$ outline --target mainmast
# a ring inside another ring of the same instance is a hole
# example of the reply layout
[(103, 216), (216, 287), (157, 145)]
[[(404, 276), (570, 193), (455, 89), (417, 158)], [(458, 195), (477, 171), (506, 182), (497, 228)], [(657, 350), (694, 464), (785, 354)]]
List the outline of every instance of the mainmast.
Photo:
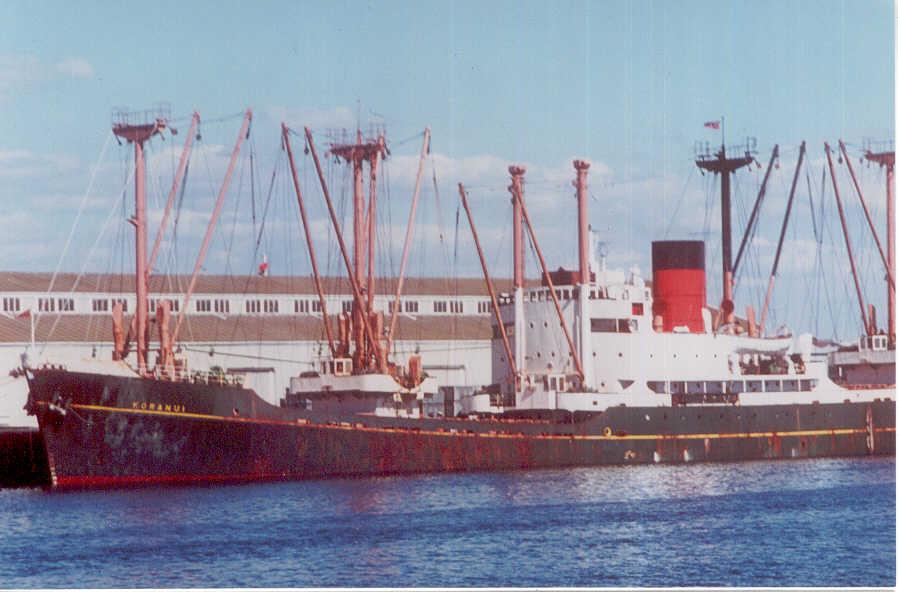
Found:
[[(351, 164), (353, 173), (353, 250), (352, 273), (363, 297), (353, 302), (352, 311), (352, 323), (353, 339), (356, 345), (353, 355), (353, 365), (355, 369), (361, 370), (369, 367), (372, 355), (378, 357), (378, 353), (369, 348), (369, 341), (366, 337), (364, 329), (365, 321), (369, 319), (373, 311), (373, 295), (374, 261), (368, 261), (368, 269), (366, 275), (366, 254), (370, 260), (373, 250), (368, 248), (369, 241), (374, 241), (374, 190), (378, 163), (387, 153), (384, 136), (381, 132), (373, 139), (363, 138), (361, 131), (357, 129), (355, 143), (331, 144), (330, 153), (339, 159)], [(369, 211), (366, 217), (364, 186), (364, 165), (367, 161), (369, 168), (370, 188)]]
[(695, 162), (699, 168), (717, 174), (721, 174), (721, 210), (722, 232), (722, 300), (720, 306), (723, 317), (723, 323), (730, 324), (734, 322), (732, 244), (730, 174), (741, 168), (750, 165), (754, 160), (756, 142), (755, 138), (747, 138), (744, 144), (730, 147), (730, 152), (744, 154), (737, 157), (727, 157), (727, 149), (722, 141), (719, 151), (712, 155), (708, 143), (696, 147)]
[[(894, 219), (895, 215), (894, 206), (894, 167), (895, 159), (894, 142), (865, 142), (865, 159), (878, 164), (886, 169), (886, 207), (887, 229), (887, 262), (888, 268), (893, 277), (895, 273), (895, 232)], [(887, 287), (888, 291), (888, 332), (890, 345), (894, 346), (896, 333), (895, 318), (895, 285), (890, 283)]]
[(135, 163), (135, 214), (129, 221), (135, 228), (135, 274), (136, 308), (135, 312), (136, 326), (136, 342), (138, 370), (141, 375), (147, 375), (148, 332), (147, 238), (145, 157), (143, 147), (146, 141), (166, 128), (170, 115), (170, 108), (160, 106), (153, 110), (139, 112), (115, 111), (112, 118), (112, 130), (115, 135), (134, 145)]

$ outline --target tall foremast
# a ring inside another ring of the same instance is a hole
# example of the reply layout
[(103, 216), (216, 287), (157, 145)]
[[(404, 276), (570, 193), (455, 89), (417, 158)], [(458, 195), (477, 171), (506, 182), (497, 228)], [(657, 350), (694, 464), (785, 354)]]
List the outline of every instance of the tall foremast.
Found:
[(115, 135), (134, 145), (135, 171), (135, 215), (128, 221), (135, 227), (135, 279), (136, 307), (135, 314), (137, 335), (135, 337), (137, 353), (138, 370), (141, 375), (147, 375), (148, 331), (147, 225), (146, 206), (146, 180), (144, 144), (147, 140), (160, 133), (167, 127), (170, 116), (168, 108), (160, 108), (151, 111), (131, 112), (120, 110), (113, 113), (112, 130)]

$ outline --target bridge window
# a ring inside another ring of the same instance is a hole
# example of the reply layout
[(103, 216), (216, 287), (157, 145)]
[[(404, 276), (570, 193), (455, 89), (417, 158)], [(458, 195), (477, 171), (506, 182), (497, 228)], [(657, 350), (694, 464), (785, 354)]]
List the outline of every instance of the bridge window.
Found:
[(55, 311), (55, 302), (53, 298), (38, 298), (38, 310), (41, 312), (51, 312)]
[(225, 299), (216, 299), (214, 302), (214, 312), (222, 314), (229, 314), (229, 301)]
[(195, 306), (196, 312), (202, 313), (206, 313), (211, 312), (212, 307), (211, 300), (207, 299), (201, 299), (196, 301)]
[(58, 310), (61, 312), (74, 312), (74, 299), (70, 298), (59, 298), (57, 302), (58, 304)]
[(708, 394), (723, 394), (724, 390), (724, 382), (718, 381), (709, 381), (705, 383), (705, 392)]
[(259, 314), (261, 311), (261, 301), (257, 299), (247, 300), (245, 304), (245, 309), (246, 313), (251, 314)]
[(751, 381), (747, 381), (747, 392), (762, 392), (763, 390), (761, 381), (753, 380), (749, 380)]
[(418, 301), (404, 301), (404, 309), (406, 313), (418, 313), (419, 309), (419, 305)]
[(780, 380), (768, 380), (764, 381), (765, 385), (765, 392), (782, 392), (782, 384)]
[(745, 392), (745, 382), (740, 380), (736, 380), (734, 381), (729, 381), (728, 386), (728, 392), (736, 394), (740, 393)]
[(436, 313), (447, 313), (447, 301), (433, 301), (433, 311)]
[(667, 392), (667, 383), (664, 381), (648, 381), (647, 384), (648, 388), (653, 392), (658, 394), (662, 394)]

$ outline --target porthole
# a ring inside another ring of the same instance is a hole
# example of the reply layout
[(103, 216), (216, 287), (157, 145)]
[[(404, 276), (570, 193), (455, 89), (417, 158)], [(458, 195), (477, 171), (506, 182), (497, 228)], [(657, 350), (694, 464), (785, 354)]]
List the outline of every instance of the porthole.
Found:
[(554, 356), (556, 355), (554, 351), (552, 351), (551, 354), (552, 357), (556, 357)]
[(544, 322), (544, 328), (547, 328), (548, 326), (548, 324), (545, 320)]
[(592, 356), (595, 357), (597, 356), (596, 352), (592, 352)]
[(537, 352), (537, 358), (541, 358), (541, 353), (539, 352)]
[(620, 357), (624, 356), (623, 355), (622, 352), (619, 352), (618, 355)]
[(646, 421), (650, 421), (650, 419), (651, 419), (649, 414), (646, 414), (644, 417)]
[(534, 327), (534, 323), (532, 322), (530, 322), (529, 325), (532, 330)]

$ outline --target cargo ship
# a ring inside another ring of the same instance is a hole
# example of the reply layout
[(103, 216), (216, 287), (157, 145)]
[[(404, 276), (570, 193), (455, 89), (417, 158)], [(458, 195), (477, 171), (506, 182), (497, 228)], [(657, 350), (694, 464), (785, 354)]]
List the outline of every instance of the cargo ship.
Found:
[[(700, 241), (659, 241), (652, 243), (652, 277), (650, 286), (635, 268), (625, 272), (608, 269), (590, 242), (587, 209), (588, 162), (575, 160), (579, 269), (550, 271), (544, 261), (524, 199), (524, 167), (510, 166), (514, 238), (514, 284), (510, 294), (494, 291), (462, 184), (459, 189), (483, 267), (493, 314), (492, 383), (470, 393), (452, 393), (424, 372), (418, 355), (402, 367), (390, 360), (421, 174), (419, 168), (397, 288), (388, 319), (373, 307), (375, 180), (380, 160), (388, 154), (383, 136), (331, 144), (328, 155), (352, 166), (353, 251), (350, 256), (332, 204), (310, 129), (305, 130), (306, 148), (312, 155), (353, 295), (351, 308), (329, 319), (290, 145), (292, 130), (282, 128), (327, 334), (326, 351), (311, 369), (293, 377), (278, 405), (266, 402), (237, 375), (191, 370), (175, 353), (179, 322), (171, 332), (168, 304), (156, 306), (159, 347), (154, 364), (149, 359), (143, 144), (167, 126), (164, 118), (138, 122), (122, 116), (112, 131), (135, 146), (136, 310), (127, 335), (121, 309), (113, 309), (114, 359), (23, 365), (29, 387), (28, 412), (36, 417), (46, 446), (52, 488), (110, 487), (149, 484), (230, 482), (453, 471), (509, 470), (609, 464), (727, 461), (895, 454), (895, 385), (837, 384), (830, 379), (826, 355), (816, 353), (811, 335), (763, 335), (764, 325), (734, 317), (729, 228), (729, 174), (747, 155), (728, 159), (724, 149), (703, 163), (720, 175), (724, 201), (723, 298), (716, 310), (707, 305), (704, 243)], [(540, 286), (524, 282), (524, 227), (540, 261)], [(447, 401), (462, 396), (462, 414), (432, 412), (438, 393)], [(365, 208), (364, 175), (366, 165), (371, 183)], [(429, 132), (425, 130), (420, 162), (428, 151)], [(247, 133), (249, 111), (234, 153)], [(127, 345), (133, 335), (136, 357)]]

